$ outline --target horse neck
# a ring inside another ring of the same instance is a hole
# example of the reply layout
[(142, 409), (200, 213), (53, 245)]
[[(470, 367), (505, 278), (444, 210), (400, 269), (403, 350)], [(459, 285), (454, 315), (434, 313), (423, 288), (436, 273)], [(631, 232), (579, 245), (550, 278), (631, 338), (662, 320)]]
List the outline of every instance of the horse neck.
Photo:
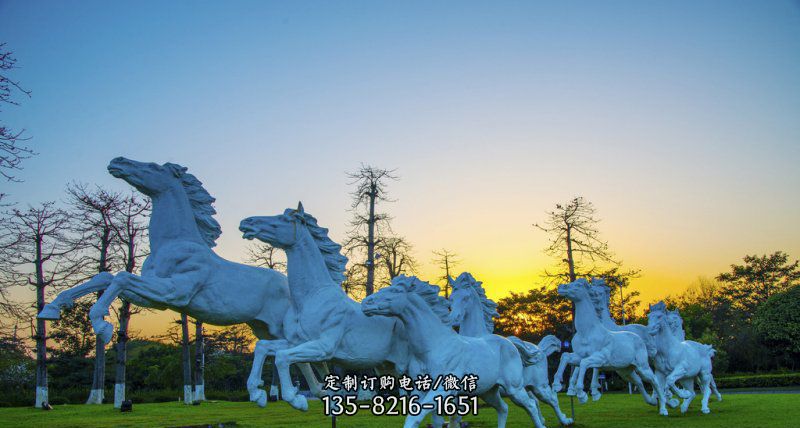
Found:
[(483, 315), (483, 311), (481, 303), (476, 299), (472, 299), (469, 307), (463, 309), (464, 316), (460, 323), (459, 333), (466, 336), (477, 337), (493, 333), (488, 331)]
[(178, 240), (187, 240), (205, 244), (200, 235), (191, 205), (182, 187), (173, 187), (152, 197), (152, 212), (149, 225), (149, 236), (151, 252), (155, 252), (159, 247), (171, 241)]
[(447, 337), (456, 333), (448, 326), (445, 326), (439, 318), (422, 298), (410, 292), (407, 294), (409, 302), (398, 316), (403, 322), (409, 338), (409, 345), (415, 355), (424, 357), (430, 354), (437, 344), (442, 344)]
[(577, 332), (587, 332), (600, 326), (600, 323), (593, 305), (592, 305), (588, 299), (583, 299), (581, 300), (573, 300), (575, 307), (575, 318), (574, 323)]
[(658, 344), (659, 348), (664, 349), (672, 348), (681, 342), (672, 331), (668, 323), (664, 322), (658, 332), (657, 339)]
[(293, 246), (286, 250), (287, 260), (288, 281), (291, 295), (295, 304), (303, 304), (302, 299), (297, 298), (308, 295), (320, 288), (329, 287), (336, 287), (319, 248), (310, 233), (305, 226), (297, 225), (297, 237), (296, 242)]
[(615, 321), (611, 318), (609, 310), (607, 306), (603, 308), (603, 309), (600, 316), (600, 319), (605, 327), (608, 328), (614, 328), (618, 327), (618, 326)]

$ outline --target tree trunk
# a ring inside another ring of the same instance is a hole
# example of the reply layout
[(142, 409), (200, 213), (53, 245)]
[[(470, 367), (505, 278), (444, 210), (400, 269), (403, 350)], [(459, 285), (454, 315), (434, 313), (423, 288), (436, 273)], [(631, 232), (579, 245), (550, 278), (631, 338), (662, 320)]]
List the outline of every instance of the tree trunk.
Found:
[[(86, 404), (102, 404), (104, 400), (105, 374), (105, 346), (99, 336), (96, 336), (96, 340), (93, 377), (92, 385), (89, 397), (87, 400)], [(102, 292), (98, 292), (98, 299), (102, 294)]]
[(189, 341), (188, 318), (186, 314), (182, 314), (181, 317), (182, 339), (182, 351), (183, 373), (184, 395), (184, 404), (192, 404), (193, 398), (191, 356), (189, 346)]
[[(36, 327), (36, 388), (35, 407), (40, 408), (45, 404), (49, 402), (48, 396), (47, 369), (46, 330), (45, 319), (37, 318)], [(41, 312), (44, 306), (44, 284), (40, 283), (37, 287), (37, 313)], [(37, 270), (42, 269), (38, 265)]]
[(369, 200), (368, 238), (367, 247), (367, 270), (366, 295), (368, 296), (374, 293), (374, 259), (375, 241), (374, 237), (375, 233), (375, 199), (377, 195), (377, 188), (375, 184), (372, 184), (370, 189)]
[(204, 364), (205, 362), (204, 347), (203, 322), (195, 320), (195, 324), (196, 328), (195, 333), (195, 359), (194, 384), (195, 388), (194, 393), (194, 400), (202, 401), (206, 400), (204, 392)]
[(114, 396), (114, 407), (119, 409), (126, 398), (126, 369), (127, 357), (128, 327), (131, 314), (130, 309), (131, 303), (123, 299), (120, 309), (119, 328), (117, 336), (116, 353), (116, 366)]
[[(99, 336), (96, 336), (94, 367), (92, 386), (86, 404), (102, 404), (104, 400), (105, 376), (105, 345), (102, 341)], [(107, 262), (108, 251), (111, 241), (111, 227), (104, 227), (101, 241), (99, 263), (99, 273), (108, 271)], [(98, 299), (102, 296), (103, 292), (102, 290), (96, 293)]]
[[(36, 386), (35, 407), (40, 408), (45, 404), (49, 402), (48, 396), (47, 371), (46, 328), (45, 320), (37, 317), (36, 328)], [(36, 243), (36, 257), (35, 261), (36, 277), (37, 305), (37, 314), (43, 310), (45, 303), (45, 286), (47, 285), (44, 279), (41, 242), (41, 237)]]

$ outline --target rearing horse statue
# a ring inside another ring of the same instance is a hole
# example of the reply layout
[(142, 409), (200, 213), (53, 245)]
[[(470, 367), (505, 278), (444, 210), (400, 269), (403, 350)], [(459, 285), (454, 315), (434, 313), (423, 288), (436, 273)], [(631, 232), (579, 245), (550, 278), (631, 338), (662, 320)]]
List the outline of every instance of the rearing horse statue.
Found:
[[(112, 160), (107, 168), (110, 174), (127, 182), (152, 199), (152, 213), (149, 226), (150, 254), (143, 263), (141, 275), (122, 272), (116, 274), (102, 273), (85, 283), (62, 292), (37, 315), (45, 319), (58, 319), (62, 308), (71, 306), (76, 298), (89, 293), (106, 290), (92, 307), (89, 315), (95, 332), (105, 344), (112, 340), (113, 326), (103, 319), (114, 299), (120, 296), (139, 306), (158, 309), (171, 309), (212, 325), (248, 324), (259, 339), (284, 337), (283, 320), (289, 305), (289, 290), (286, 276), (273, 270), (236, 263), (221, 258), (211, 250), (222, 231), (213, 216), (216, 212), (211, 205), (215, 200), (203, 187), (201, 182), (184, 167), (171, 163), (145, 163), (119, 157)], [(266, 404), (266, 392), (258, 388), (260, 382), (247, 382), (251, 400), (256, 401), (262, 406)], [(300, 367), (312, 387), (318, 386), (309, 378), (310, 366)]]

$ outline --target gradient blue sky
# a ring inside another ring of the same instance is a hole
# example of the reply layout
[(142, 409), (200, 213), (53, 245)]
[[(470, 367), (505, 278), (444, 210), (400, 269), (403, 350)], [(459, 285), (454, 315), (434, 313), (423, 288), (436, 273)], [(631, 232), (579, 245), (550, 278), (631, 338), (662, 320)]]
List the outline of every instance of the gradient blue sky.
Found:
[(248, 215), (277, 213), (300, 200), (339, 240), (347, 230), (349, 198), (345, 172), (365, 163), (396, 169), (402, 180), (391, 185), (395, 230), (415, 244), (423, 276), (435, 276), (430, 250), (446, 247), (462, 255), (462, 266), (484, 280), (492, 298), (529, 288), (551, 262), (541, 252), (547, 237), (530, 226), (556, 203), (581, 194), (595, 203), (603, 220), (601, 229), (618, 256), (645, 273), (634, 285), (649, 299), (682, 290), (700, 275), (713, 276), (746, 254), (783, 250), (800, 257), (800, 6), (791, 1), (576, 2), (42, 2), (0, 1), (0, 40), (8, 42), (23, 68), (14, 73), (34, 95), (19, 108), (3, 108), (4, 122), (28, 130), (40, 155), (26, 162), (22, 183), (1, 186), (21, 203), (61, 199), (65, 184), (72, 179), (126, 189), (104, 170), (108, 161), (119, 154), (138, 160), (182, 163), (198, 176), (215, 197), (223, 232), (218, 248), (221, 255), (240, 261), (245, 245), (235, 227)]

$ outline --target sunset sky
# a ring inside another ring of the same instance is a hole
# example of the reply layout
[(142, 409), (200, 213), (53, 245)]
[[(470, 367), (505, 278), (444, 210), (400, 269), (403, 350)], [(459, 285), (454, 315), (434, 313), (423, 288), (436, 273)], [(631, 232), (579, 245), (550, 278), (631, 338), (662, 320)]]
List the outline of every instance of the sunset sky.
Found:
[[(389, 186), (395, 202), (381, 207), (394, 216), (393, 228), (413, 243), (423, 279), (441, 275), (431, 261), (435, 249), (446, 248), (460, 255), (459, 269), (472, 272), (496, 299), (542, 282), (541, 273), (554, 262), (542, 253), (549, 237), (533, 228), (555, 204), (581, 194), (597, 206), (602, 236), (627, 266), (643, 270), (633, 284), (647, 302), (684, 289), (700, 276), (714, 276), (745, 255), (784, 250), (796, 259), (800, 254), (800, 5), (792, 1), (558, 2), (147, 2), (141, 3), (0, 1), (0, 41), (6, 41), (22, 67), (11, 75), (34, 93), (18, 107), (3, 107), (2, 123), (27, 130), (39, 155), (25, 162), (21, 183), (2, 183), (2, 189), (20, 204), (63, 199), (65, 184), (74, 180), (126, 190), (128, 185), (107, 175), (107, 161), (119, 155), (143, 161), (174, 162), (187, 166), (214, 196), (223, 233), (216, 251), (226, 258), (242, 261), (247, 243), (236, 228), (246, 216), (276, 214), (300, 201), (339, 242), (347, 231), (350, 188), (345, 174), (363, 163), (396, 170), (401, 179)], [(148, 315), (133, 326), (151, 334), (164, 326), (171, 315)], [(33, 292), (19, 289), (15, 295), (30, 298)]]

